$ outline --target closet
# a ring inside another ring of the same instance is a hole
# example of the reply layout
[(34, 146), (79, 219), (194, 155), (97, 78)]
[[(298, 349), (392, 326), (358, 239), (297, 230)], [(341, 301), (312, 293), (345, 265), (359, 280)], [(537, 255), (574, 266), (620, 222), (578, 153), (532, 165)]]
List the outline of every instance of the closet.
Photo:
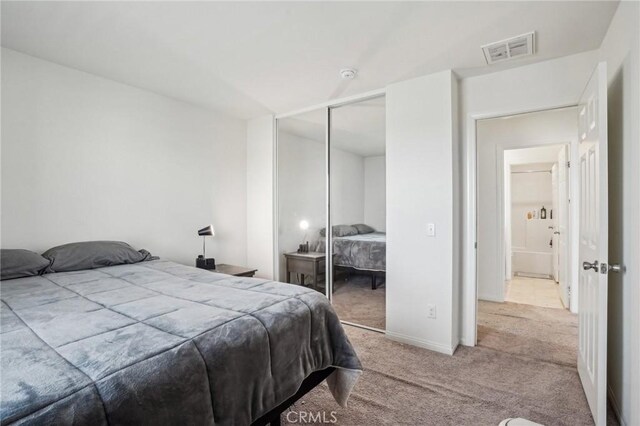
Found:
[(331, 300), (341, 320), (346, 323), (376, 330), (385, 330), (386, 276), (386, 189), (385, 96), (373, 96), (338, 105), (330, 105), (277, 117), (276, 128), (276, 219), (277, 233), (275, 266), (279, 280), (307, 287), (323, 293)]

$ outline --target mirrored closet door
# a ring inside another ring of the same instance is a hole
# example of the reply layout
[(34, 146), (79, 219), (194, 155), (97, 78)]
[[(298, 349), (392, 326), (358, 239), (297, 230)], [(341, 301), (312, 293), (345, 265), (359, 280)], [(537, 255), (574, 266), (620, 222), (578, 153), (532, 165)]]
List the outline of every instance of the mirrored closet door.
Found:
[(329, 162), (332, 235), (333, 271), (333, 293), (332, 302), (338, 315), (343, 322), (380, 330), (385, 330), (386, 272), (386, 190), (385, 151), (385, 97), (379, 97), (331, 108), (330, 114), (330, 155)]
[(326, 294), (327, 287), (325, 246), (319, 246), (327, 220), (327, 152), (326, 133), (327, 109), (323, 108), (311, 112), (278, 119), (277, 124), (277, 253), (277, 267), (280, 281), (302, 285)]
[(277, 257), (276, 266), (280, 281), (306, 286), (323, 293), (331, 300), (340, 319), (346, 323), (376, 330), (385, 330), (386, 280), (386, 224), (385, 97), (381, 96), (337, 106), (331, 106), (295, 115), (289, 115), (277, 119)]

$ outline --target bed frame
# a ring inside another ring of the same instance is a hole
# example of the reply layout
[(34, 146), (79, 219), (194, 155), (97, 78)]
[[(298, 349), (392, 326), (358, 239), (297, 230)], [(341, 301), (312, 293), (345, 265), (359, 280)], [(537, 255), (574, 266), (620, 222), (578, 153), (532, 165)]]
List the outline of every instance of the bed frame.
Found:
[(379, 283), (377, 278), (382, 278), (382, 284), (384, 284), (386, 280), (386, 271), (377, 271), (365, 270), (357, 269), (352, 267), (335, 265), (334, 268), (336, 272), (336, 277), (338, 272), (346, 272), (349, 276), (353, 274), (370, 275), (371, 279), (371, 286), (372, 290), (377, 290)]
[(335, 371), (335, 367), (329, 367), (325, 369), (313, 372), (304, 380), (296, 393), (291, 397), (253, 422), (250, 426), (263, 426), (267, 425), (274, 426), (281, 426), (281, 415), (292, 405), (317, 386), (325, 380), (329, 375)]

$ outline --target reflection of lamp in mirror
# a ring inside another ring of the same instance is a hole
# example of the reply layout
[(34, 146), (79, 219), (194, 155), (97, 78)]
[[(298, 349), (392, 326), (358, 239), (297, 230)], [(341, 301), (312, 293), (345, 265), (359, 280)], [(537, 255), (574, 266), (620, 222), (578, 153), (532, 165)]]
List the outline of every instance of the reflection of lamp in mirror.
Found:
[(309, 222), (306, 220), (301, 220), (299, 224), (300, 229), (304, 231), (305, 231), (305, 233), (302, 242), (299, 246), (298, 252), (301, 253), (305, 253), (309, 252), (309, 244), (306, 240), (307, 234), (306, 230), (307, 231), (309, 227)]

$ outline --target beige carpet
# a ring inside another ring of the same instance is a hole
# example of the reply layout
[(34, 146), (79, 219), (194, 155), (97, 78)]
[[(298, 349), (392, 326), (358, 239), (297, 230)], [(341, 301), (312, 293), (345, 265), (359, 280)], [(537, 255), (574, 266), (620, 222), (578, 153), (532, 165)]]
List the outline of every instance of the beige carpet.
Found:
[[(341, 320), (384, 330), (385, 328), (385, 300), (386, 285), (379, 286), (375, 291), (371, 289), (371, 276), (353, 274), (347, 278), (342, 278), (334, 282), (333, 306)], [(378, 278), (378, 283), (382, 283), (382, 278)]]
[[(342, 409), (334, 402), (325, 385), (321, 385), (296, 404), (287, 418), (287, 412), (282, 417), (283, 424), (300, 424), (301, 415), (308, 421), (309, 414), (324, 413), (324, 420), (332, 420), (332, 410), (338, 425), (497, 425), (501, 420), (511, 417), (523, 417), (545, 425), (592, 425), (593, 423), (575, 366), (576, 317), (565, 311), (510, 303), (500, 304), (480, 302), (479, 346), (474, 348), (459, 347), (453, 357), (391, 341), (381, 334), (347, 326), (346, 330), (364, 365), (364, 371), (351, 396), (348, 408)], [(610, 424), (616, 424), (611, 415)]]

